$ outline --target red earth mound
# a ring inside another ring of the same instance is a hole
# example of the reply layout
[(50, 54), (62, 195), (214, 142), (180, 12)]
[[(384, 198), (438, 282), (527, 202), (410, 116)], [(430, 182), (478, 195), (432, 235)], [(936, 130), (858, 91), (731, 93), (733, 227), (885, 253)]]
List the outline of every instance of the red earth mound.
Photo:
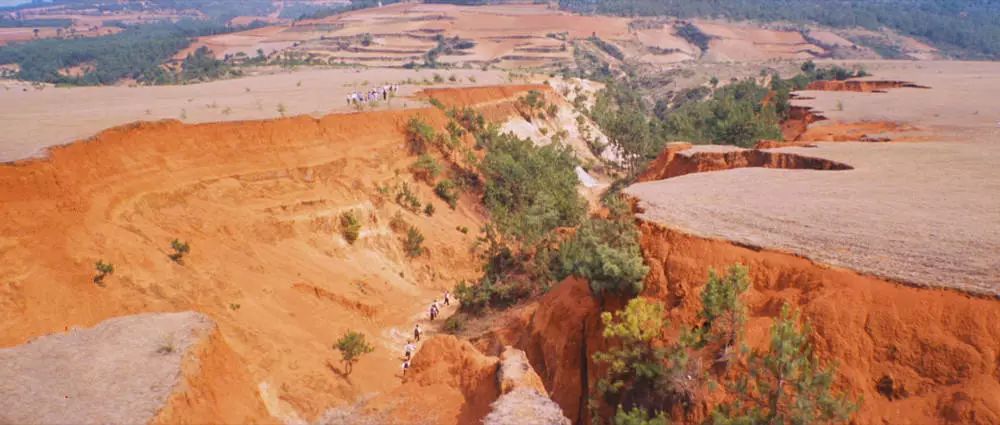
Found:
[[(139, 123), (110, 129), (89, 140), (51, 149), (49, 157), (0, 165), (0, 285), (0, 348), (20, 344), (37, 336), (95, 324), (108, 318), (144, 312), (199, 311), (211, 317), (236, 358), (223, 364), (244, 364), (270, 413), (281, 420), (313, 420), (331, 406), (399, 386), (397, 351), (406, 340), (399, 330), (409, 328), (421, 302), (478, 273), (473, 245), (475, 237), (456, 228), (479, 228), (485, 217), (472, 192), (463, 195), (455, 210), (439, 204), (433, 217), (400, 208), (386, 192), (405, 183), (421, 203), (439, 202), (431, 186), (414, 180), (409, 170), (416, 158), (406, 150), (404, 128), (411, 117), (420, 116), (440, 131), (448, 120), (437, 108), (418, 109), (253, 121), (186, 125), (176, 121)], [(331, 348), (332, 341), (348, 329), (366, 332), (377, 350), (361, 360), (349, 380), (333, 365), (340, 358)], [(229, 406), (210, 394), (226, 389), (200, 390), (193, 384), (191, 398), (176, 400), (175, 405), (191, 405), (192, 416), (175, 410), (164, 421), (233, 422), (216, 414)], [(401, 236), (389, 225), (397, 216), (426, 235), (425, 254), (411, 260), (402, 250)], [(342, 237), (340, 216), (353, 210), (363, 226), (353, 245)], [(180, 263), (169, 259), (171, 239), (190, 241), (191, 251)], [(95, 285), (95, 264), (99, 259), (114, 265), (114, 273)], [(208, 359), (206, 373), (228, 374), (226, 367)], [(196, 406), (195, 396), (219, 405)], [(487, 102), (499, 99), (483, 95), (475, 99)], [(516, 89), (502, 95), (517, 97)]]
[(500, 395), (496, 374), (499, 366), (499, 358), (482, 354), (470, 343), (450, 335), (441, 335), (427, 340), (415, 356), (403, 386), (378, 399), (374, 407), (387, 408), (392, 411), (392, 416), (401, 423), (423, 423), (429, 419), (430, 423), (446, 425), (451, 424), (456, 425), (478, 423), (490, 412), (490, 406)]
[[(812, 327), (812, 339), (821, 361), (836, 366), (836, 387), (864, 400), (853, 422), (908, 424), (945, 423), (991, 424), (1000, 421), (1000, 401), (992, 396), (1000, 392), (996, 359), (1000, 352), (1000, 301), (975, 297), (957, 291), (915, 288), (847, 270), (825, 266), (791, 254), (736, 245), (729, 242), (695, 237), (650, 223), (641, 223), (641, 245), (650, 270), (643, 295), (665, 303), (673, 327), (698, 325), (700, 294), (710, 269), (721, 270), (737, 262), (748, 266), (753, 285), (744, 298), (750, 315), (745, 338), (750, 347), (763, 347), (769, 340), (768, 329), (785, 303), (799, 310)], [(599, 315), (601, 309), (584, 281), (571, 279), (552, 288), (523, 322), (508, 322), (514, 329), (491, 333), (491, 337), (512, 339), (526, 351), (552, 397), (574, 423), (587, 423), (586, 400), (599, 374), (591, 355), (603, 348)], [(700, 423), (709, 412), (710, 402), (703, 401), (686, 417), (675, 417), (681, 423)], [(718, 395), (707, 395), (715, 403)]]
[(811, 82), (805, 90), (830, 91), (874, 92), (883, 92), (889, 89), (898, 88), (930, 88), (928, 87), (902, 81), (878, 81), (856, 80), (823, 80)]
[(661, 155), (650, 164), (646, 170), (636, 179), (640, 182), (666, 179), (692, 173), (726, 170), (736, 168), (756, 167), (790, 169), (837, 170), (847, 170), (852, 169), (849, 165), (820, 158), (808, 157), (796, 154), (755, 150), (744, 150), (740, 149), (723, 152), (688, 152), (693, 148), (688, 144), (675, 144), (667, 147)]
[[(837, 386), (864, 399), (856, 419), (857, 423), (968, 423), (987, 424), (1000, 422), (1000, 407), (997, 359), (1000, 354), (1000, 304), (997, 300), (973, 297), (956, 291), (914, 288), (847, 270), (825, 266), (797, 256), (768, 250), (737, 246), (729, 242), (694, 237), (650, 223), (641, 223), (642, 245), (647, 264), (651, 268), (643, 295), (665, 301), (673, 323), (696, 324), (700, 304), (699, 295), (710, 268), (722, 270), (730, 264), (741, 263), (748, 266), (753, 284), (745, 298), (751, 317), (747, 330), (748, 344), (761, 347), (768, 340), (767, 330), (783, 304), (789, 304), (803, 312), (803, 317), (812, 324), (814, 342), (820, 359), (837, 364)], [(876, 389), (878, 382), (887, 378), (893, 385), (889, 395)]]

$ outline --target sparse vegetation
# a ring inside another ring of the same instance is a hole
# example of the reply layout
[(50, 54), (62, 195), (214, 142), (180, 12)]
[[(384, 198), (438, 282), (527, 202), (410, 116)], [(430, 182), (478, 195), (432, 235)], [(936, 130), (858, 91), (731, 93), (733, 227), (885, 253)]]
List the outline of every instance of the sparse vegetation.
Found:
[(425, 207), (424, 210), (424, 214), (429, 217), (433, 216), (435, 212), (435, 208), (432, 203), (428, 202)]
[(429, 184), (433, 184), (434, 179), (441, 173), (441, 167), (435, 159), (428, 154), (425, 153), (420, 155), (417, 161), (411, 165), (410, 169), (416, 179), (425, 181)]
[(731, 392), (736, 398), (733, 402), (723, 403), (712, 412), (711, 423), (717, 425), (760, 423), (791, 423), (796, 424), (815, 423), (847, 422), (860, 405), (845, 395), (832, 391), (833, 371), (820, 365), (808, 337), (810, 330), (808, 324), (800, 328), (798, 314), (785, 305), (782, 309), (780, 319), (771, 327), (771, 341), (767, 351), (755, 351), (749, 355), (747, 373), (739, 376), (732, 385)]
[(445, 320), (443, 328), (445, 332), (451, 334), (455, 334), (462, 331), (465, 326), (464, 319), (458, 315), (454, 315), (449, 317)]
[(423, 243), (425, 239), (423, 234), (417, 229), (411, 226), (407, 231), (406, 237), (403, 242), (404, 251), (408, 257), (414, 258), (419, 256), (426, 252), (426, 248), (423, 247)]
[[(618, 313), (602, 313), (603, 335), (610, 343), (607, 349), (594, 355), (594, 361), (607, 365), (606, 372), (598, 380), (589, 406), (596, 422), (602, 419), (599, 413), (602, 403), (615, 409), (615, 415), (605, 418), (613, 424), (662, 424), (669, 412), (687, 411), (705, 401), (699, 398), (705, 388), (720, 384), (729, 401), (715, 406), (707, 423), (717, 425), (782, 423), (846, 423), (859, 405), (846, 396), (832, 391), (833, 371), (819, 365), (808, 339), (808, 324), (800, 330), (797, 315), (784, 306), (779, 320), (772, 328), (770, 349), (750, 351), (742, 343), (741, 337), (746, 320), (746, 310), (740, 298), (750, 285), (747, 268), (733, 264), (723, 276), (712, 272), (702, 294), (701, 324), (681, 331), (679, 338), (671, 343), (662, 340), (669, 324), (664, 320), (664, 306), (657, 301), (641, 297), (634, 298)], [(746, 373), (734, 374), (728, 372), (728, 364), (746, 364)], [(702, 358), (710, 359), (712, 367), (703, 367)]]
[(109, 263), (105, 263), (103, 260), (99, 260), (95, 265), (97, 273), (93, 280), (97, 285), (102, 285), (105, 278), (109, 275), (113, 274), (115, 269), (113, 265)]
[(452, 180), (448, 179), (444, 179), (435, 186), (435, 194), (449, 205), (450, 209), (455, 209), (457, 205), (458, 194), (456, 186)]
[(183, 257), (187, 255), (190, 251), (190, 247), (188, 243), (181, 241), (178, 239), (174, 239), (171, 243), (171, 248), (173, 249), (174, 253), (168, 256), (170, 259), (179, 264), (183, 263)]
[(348, 243), (353, 244), (358, 239), (362, 225), (359, 218), (357, 216), (353, 211), (346, 211), (340, 215), (340, 226), (342, 235)]
[(397, 188), (396, 203), (410, 211), (415, 212), (419, 210), (423, 204), (410, 187), (408, 183), (402, 182)]
[(174, 353), (177, 349), (174, 334), (172, 333), (165, 336), (161, 341), (156, 351), (158, 354), (165, 355)]
[(435, 139), (435, 131), (425, 121), (418, 117), (413, 117), (408, 122), (406, 128), (406, 139), (411, 152), (415, 154), (424, 154), (427, 148)]
[(342, 337), (338, 339), (334, 345), (334, 349), (339, 350), (345, 367), (344, 374), (349, 375), (353, 370), (353, 366), (362, 355), (370, 353), (374, 351), (374, 347), (368, 343), (364, 334), (353, 331), (347, 331)]

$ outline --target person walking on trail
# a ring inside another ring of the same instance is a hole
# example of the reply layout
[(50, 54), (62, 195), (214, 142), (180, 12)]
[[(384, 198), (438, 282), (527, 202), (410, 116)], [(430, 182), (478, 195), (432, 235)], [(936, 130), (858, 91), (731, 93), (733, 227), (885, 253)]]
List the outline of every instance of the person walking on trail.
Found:
[(418, 342), (420, 341), (420, 339), (422, 332), (419, 324), (416, 324), (414, 330), (414, 340)]
[(429, 310), (430, 321), (434, 321), (437, 316), (439, 312), (439, 310), (436, 299), (432, 303)]
[(448, 291), (445, 291), (443, 297), (443, 301), (444, 305), (449, 306), (450, 306), (450, 295)]
[(410, 362), (411, 361), (407, 360), (402, 363), (402, 374), (404, 378), (406, 375), (407, 370), (410, 368)]
[(404, 350), (405, 360), (408, 361), (411, 359), (412, 355), (415, 350), (415, 346), (412, 342), (411, 340), (407, 340), (407, 344), (404, 346)]

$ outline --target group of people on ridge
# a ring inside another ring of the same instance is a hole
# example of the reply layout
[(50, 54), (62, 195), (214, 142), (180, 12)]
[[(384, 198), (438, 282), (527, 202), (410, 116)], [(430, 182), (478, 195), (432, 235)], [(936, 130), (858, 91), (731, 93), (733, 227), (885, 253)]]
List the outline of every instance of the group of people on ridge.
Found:
[(390, 94), (395, 95), (398, 91), (398, 85), (393, 84), (391, 85), (384, 85), (380, 87), (375, 87), (370, 89), (366, 92), (352, 92), (347, 97), (347, 104), (356, 106), (365, 104), (371, 102), (375, 102), (380, 100), (387, 101)]
[[(410, 361), (416, 350), (416, 346), (415, 343), (420, 341), (421, 336), (423, 332), (418, 322), (414, 327), (413, 334), (413, 339), (408, 339), (404, 348), (404, 360), (402, 367), (403, 375), (405, 375), (410, 366)], [(440, 313), (440, 309), (436, 298), (432, 303), (429, 309), (429, 317), (431, 321), (434, 321)], [(443, 296), (443, 304), (450, 307), (450, 294), (446, 291)]]

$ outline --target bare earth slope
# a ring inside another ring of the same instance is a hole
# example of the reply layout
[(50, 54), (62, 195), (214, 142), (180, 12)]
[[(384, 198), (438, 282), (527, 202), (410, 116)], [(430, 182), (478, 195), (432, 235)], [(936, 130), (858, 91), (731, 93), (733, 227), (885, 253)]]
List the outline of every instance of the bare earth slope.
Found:
[[(237, 364), (245, 364), (254, 389), (276, 420), (312, 420), (332, 406), (399, 386), (400, 349), (427, 304), (458, 281), (478, 275), (474, 233), (458, 229), (479, 229), (485, 218), (472, 192), (462, 194), (455, 210), (436, 197), (430, 184), (415, 181), (408, 168), (417, 159), (406, 150), (403, 129), (410, 117), (421, 116), (440, 131), (446, 122), (442, 111), (426, 108), (245, 122), (185, 124), (174, 121), (135, 124), (107, 130), (91, 140), (53, 149), (47, 158), (0, 164), (0, 347), (9, 347), (76, 326), (92, 326), (111, 317), (147, 312), (198, 311), (214, 319)], [(345, 375), (332, 343), (348, 329), (365, 332), (377, 350), (361, 359), (350, 376)], [(434, 216), (400, 208), (393, 193), (405, 183), (422, 205), (435, 204)], [(425, 235), (425, 254), (409, 259), (401, 246), (409, 225)], [(341, 234), (341, 214), (352, 210), (362, 225), (358, 240), (349, 244)], [(484, 102), (515, 101), (522, 91), (542, 86), (526, 86), (519, 91), (485, 90)], [(189, 242), (192, 249), (180, 265), (167, 257), (174, 237)], [(101, 260), (114, 264), (115, 272), (96, 286), (94, 263)]]
[(951, 287), (982, 294), (1000, 295), (1000, 196), (1000, 176), (995, 169), (1000, 157), (995, 100), (1000, 94), (1000, 64), (923, 63), (918, 65), (878, 64), (878, 77), (911, 81), (932, 89), (902, 88), (883, 93), (805, 92), (814, 99), (799, 102), (813, 107), (833, 121), (888, 120), (918, 127), (917, 133), (929, 143), (818, 143), (816, 148), (784, 148), (776, 151), (820, 158), (849, 165), (851, 170), (804, 170), (749, 168), (689, 175), (634, 185), (627, 191), (640, 200), (641, 217), (702, 236), (725, 239), (752, 246), (773, 248), (803, 255), (820, 262), (842, 266), (908, 283)]

